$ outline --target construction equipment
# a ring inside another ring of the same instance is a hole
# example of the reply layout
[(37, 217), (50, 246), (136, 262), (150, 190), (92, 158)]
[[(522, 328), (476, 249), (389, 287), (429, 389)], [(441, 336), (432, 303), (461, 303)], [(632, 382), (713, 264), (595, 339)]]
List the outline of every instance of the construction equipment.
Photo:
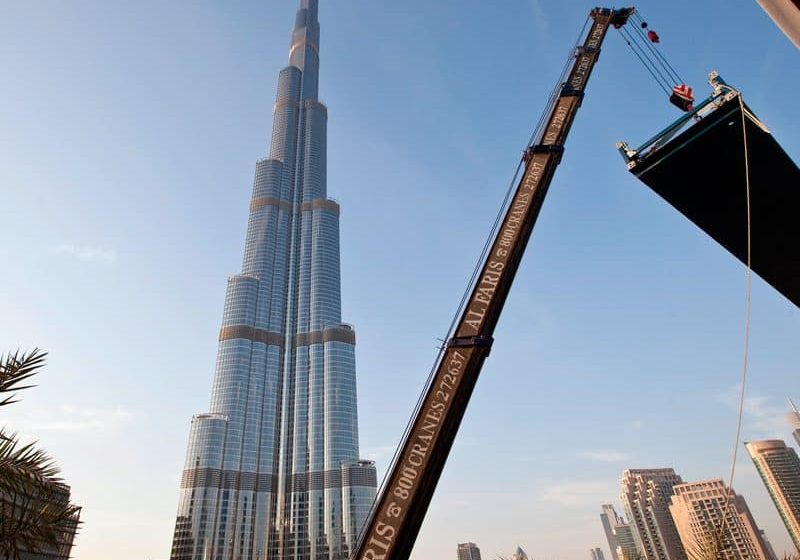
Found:
[(559, 84), (521, 161), (524, 171), (495, 233), (453, 329), (440, 355), (371, 513), (353, 558), (360, 560), (405, 560), (410, 554), (483, 364), (492, 346), (492, 336), (555, 171), (562, 157), (567, 136), (583, 97), (587, 82), (600, 54), (600, 48), (610, 26), (622, 27), (633, 13), (633, 8), (618, 9), (594, 8), (587, 20), (590, 24), (582, 45), (576, 47), (573, 61), (567, 67), (566, 80)]
[(743, 101), (740, 92), (726, 83), (715, 71), (709, 75), (712, 94), (683, 116), (637, 148), (630, 148), (624, 141), (617, 144), (630, 172), (745, 264), (749, 262), (755, 272), (800, 308), (800, 223), (796, 216), (800, 203), (800, 170), (766, 127)]

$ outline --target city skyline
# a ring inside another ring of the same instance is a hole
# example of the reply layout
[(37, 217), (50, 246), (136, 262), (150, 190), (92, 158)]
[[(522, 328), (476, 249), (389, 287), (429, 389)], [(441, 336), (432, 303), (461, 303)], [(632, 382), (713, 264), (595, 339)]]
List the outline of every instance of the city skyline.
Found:
[(355, 330), (341, 318), (339, 243), (339, 204), (327, 196), (327, 107), (318, 100), (320, 37), (317, 0), (301, 0), (291, 37), (289, 63), (279, 74), (269, 155), (256, 164), (241, 274), (229, 277), (209, 413), (193, 415), (170, 560), (295, 560), (345, 560), (350, 556), (374, 498), (377, 484), (374, 463), (359, 458), (355, 357)]
[[(74, 552), (80, 560), (100, 560), (114, 546), (120, 560), (165, 560), (171, 542), (190, 417), (207, 407), (227, 275), (240, 269), (254, 161), (263, 156), (277, 82), (296, 8), (294, 1), (191, 6), (172, 3), (101, 3), (90, 0), (75, 6), (11, 4), (2, 39), (7, 83), (0, 95), (5, 143), (0, 159), (0, 183), (8, 187), (3, 250), (15, 267), (1, 290), (2, 339), (22, 348), (43, 347), (51, 352), (49, 371), (6, 421), (58, 457), (85, 521)], [(688, 481), (727, 475), (734, 436), (736, 388), (740, 374), (744, 269), (631, 177), (613, 148), (617, 140), (644, 140), (677, 116), (614, 31), (608, 38), (543, 212), (417, 546), (415, 558), (452, 557), (454, 543), (475, 540), (487, 554), (520, 542), (533, 558), (585, 560), (587, 549), (604, 542), (596, 508), (617, 496), (623, 467), (672, 466)], [(320, 6), (326, 31), (321, 81), (330, 107), (328, 189), (341, 203), (343, 317), (357, 326), (361, 452), (385, 470), (511, 175), (588, 7), (516, 0), (504, 8), (478, 3), (375, 5), (345, 1)], [(755, 2), (730, 9), (712, 2), (713, 19), (675, 17), (694, 8), (689, 2), (640, 5), (666, 52), (700, 97), (707, 71), (715, 69), (744, 92), (747, 101), (796, 160), (800, 143), (792, 93), (798, 80), (796, 51)], [(793, 438), (785, 425), (786, 395), (800, 397), (796, 381), (798, 312), (754, 277), (751, 357), (743, 439)], [(779, 552), (794, 548), (751, 461), (741, 452), (734, 485)], [(521, 415), (498, 413), (513, 409), (512, 399), (526, 403)], [(749, 41), (730, 41), (731, 33), (746, 33)]]

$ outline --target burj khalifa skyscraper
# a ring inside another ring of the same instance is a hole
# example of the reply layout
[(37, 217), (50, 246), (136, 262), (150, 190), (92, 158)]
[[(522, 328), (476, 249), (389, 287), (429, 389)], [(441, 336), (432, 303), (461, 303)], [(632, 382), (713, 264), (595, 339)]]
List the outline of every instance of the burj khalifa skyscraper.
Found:
[(354, 344), (356, 332), (341, 320), (339, 238), (339, 205), (326, 196), (326, 146), (327, 108), (318, 99), (319, 39), (318, 0), (302, 0), (293, 31), (288, 65), (279, 74), (269, 157), (257, 162), (241, 273), (229, 277), (209, 412), (193, 416), (181, 488), (170, 560), (343, 560), (349, 556), (375, 497), (376, 473), (373, 462), (359, 460)]

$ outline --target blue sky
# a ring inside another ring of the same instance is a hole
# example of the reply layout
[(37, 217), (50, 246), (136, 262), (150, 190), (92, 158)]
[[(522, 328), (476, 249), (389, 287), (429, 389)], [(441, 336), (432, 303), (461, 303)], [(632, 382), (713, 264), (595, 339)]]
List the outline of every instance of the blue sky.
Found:
[[(3, 193), (0, 245), (7, 264), (0, 291), (0, 338), (5, 348), (41, 346), (51, 352), (48, 368), (22, 403), (4, 412), (3, 422), (35, 438), (57, 458), (85, 515), (75, 555), (79, 560), (168, 558), (190, 416), (207, 408), (226, 278), (239, 270), (254, 163), (266, 153), (277, 72), (285, 65), (295, 2), (86, 2), (43, 1), (8, 4), (0, 25), (0, 187)], [(495, 342), (413, 555), (420, 560), (454, 558), (456, 542), (475, 541), (487, 558), (510, 554), (519, 543), (536, 559), (585, 559), (590, 547), (605, 546), (598, 517), (600, 503), (617, 501), (619, 475), (625, 467), (672, 466), (688, 480), (726, 476), (730, 458), (743, 330), (744, 267), (628, 174), (613, 145), (617, 140), (642, 141), (678, 115), (615, 33), (609, 36), (496, 335)], [(425, 378), (520, 154), (591, 3), (535, 0), (388, 3), (322, 0), (321, 97), (330, 107), (328, 191), (342, 203), (343, 316), (357, 328), (362, 453), (384, 469)], [(800, 130), (796, 107), (800, 65), (797, 51), (752, 0), (681, 2), (639, 4), (673, 63), (700, 95), (706, 93), (705, 74), (713, 68), (744, 91), (745, 98), (795, 160), (800, 152)], [(785, 395), (798, 396), (800, 311), (756, 278), (753, 289), (751, 373), (744, 437), (787, 437)], [(779, 552), (791, 544), (748, 458), (742, 456), (736, 485)]]

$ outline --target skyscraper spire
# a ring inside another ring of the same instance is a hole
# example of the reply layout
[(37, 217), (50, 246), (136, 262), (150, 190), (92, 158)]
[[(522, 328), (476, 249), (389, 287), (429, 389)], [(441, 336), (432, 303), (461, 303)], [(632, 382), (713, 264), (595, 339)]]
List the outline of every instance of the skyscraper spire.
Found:
[(793, 435), (798, 445), (800, 445), (800, 413), (791, 398), (787, 398), (792, 409), (792, 411), (787, 414), (787, 418), (791, 427)]
[(269, 157), (257, 162), (241, 273), (229, 278), (219, 342), (218, 356), (209, 412), (193, 417), (170, 560), (345, 560), (349, 555), (375, 496), (376, 474), (373, 462), (359, 460), (356, 399), (354, 330), (340, 320), (339, 205), (327, 197), (326, 172), (327, 108), (318, 101), (319, 29), (316, 0), (301, 0), (292, 34), (288, 66), (279, 73)]

